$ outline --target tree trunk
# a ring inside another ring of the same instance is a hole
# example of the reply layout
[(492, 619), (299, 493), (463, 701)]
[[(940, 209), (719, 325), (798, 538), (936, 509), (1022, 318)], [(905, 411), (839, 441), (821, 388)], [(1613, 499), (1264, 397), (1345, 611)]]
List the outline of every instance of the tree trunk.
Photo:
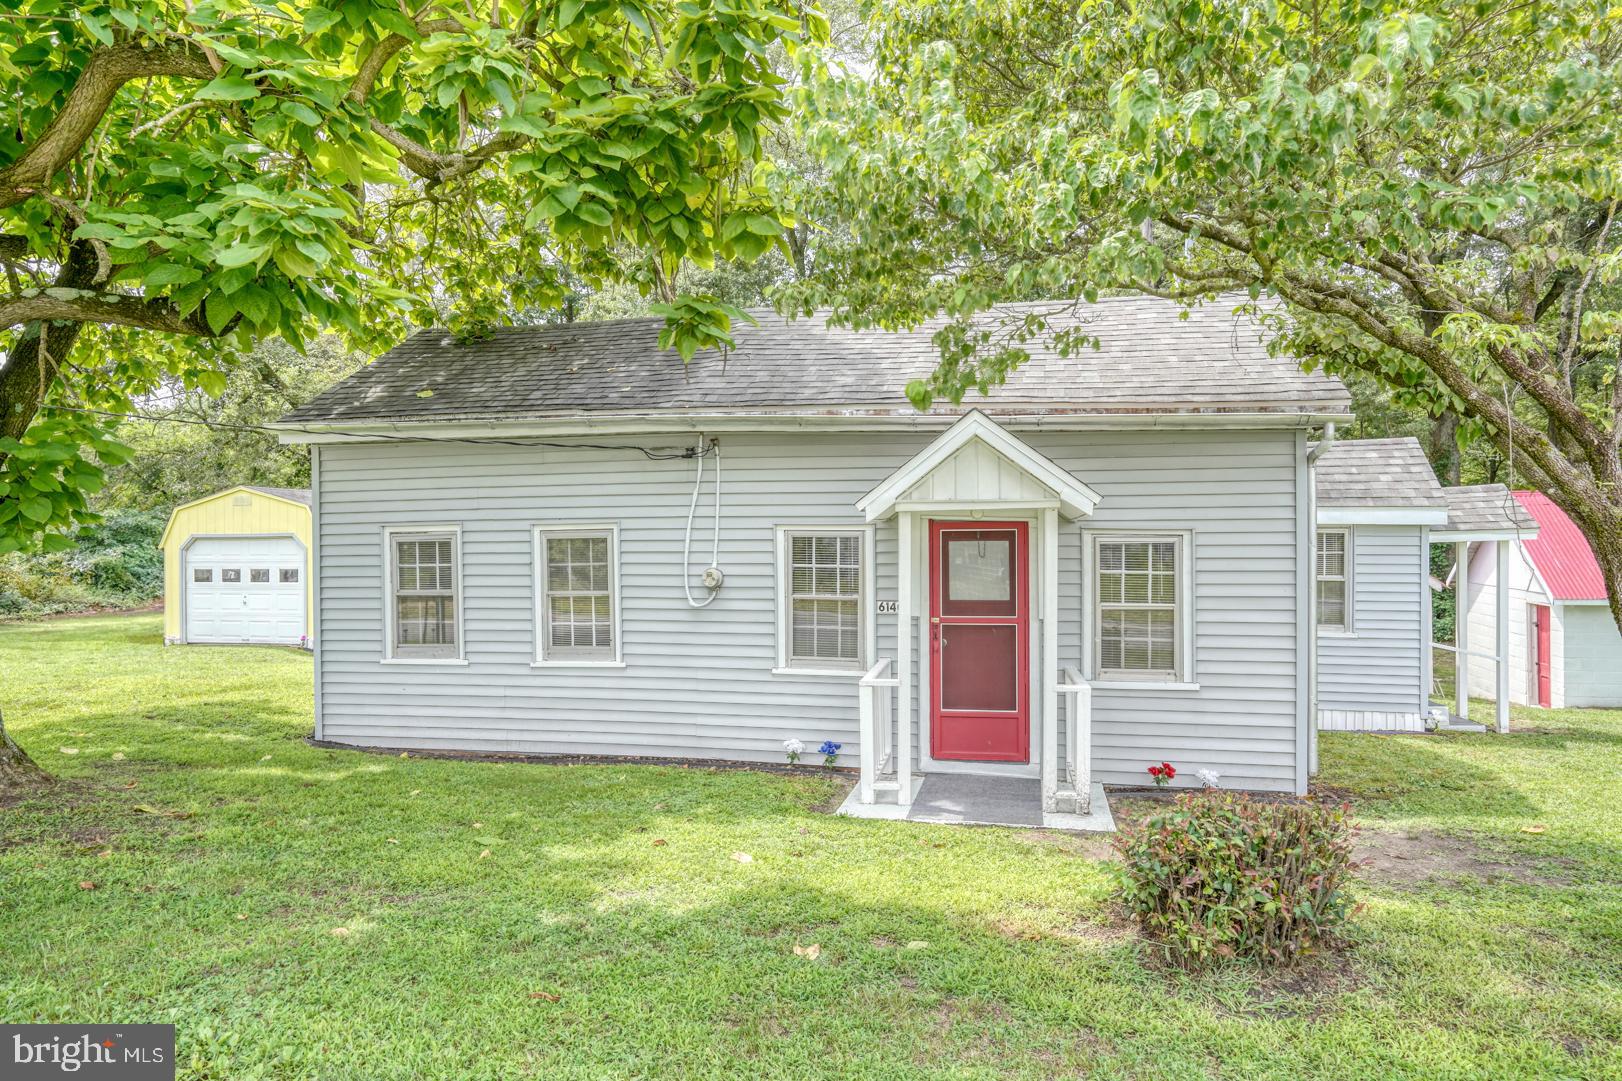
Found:
[(37, 784), (49, 780), (48, 776), (10, 736), (5, 728), (3, 716), (0, 716), (0, 794), (13, 791), (25, 785)]
[(1456, 486), (1460, 483), (1461, 471), (1461, 456), (1457, 443), (1458, 415), (1449, 410), (1432, 422), (1430, 437), (1430, 457), (1445, 486)]

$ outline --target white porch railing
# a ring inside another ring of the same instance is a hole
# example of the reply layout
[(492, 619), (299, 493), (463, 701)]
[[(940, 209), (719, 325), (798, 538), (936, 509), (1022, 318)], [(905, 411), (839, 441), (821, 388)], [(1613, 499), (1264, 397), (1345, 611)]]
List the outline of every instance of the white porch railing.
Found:
[(1061, 734), (1057, 722), (1047, 727), (1053, 733), (1049, 743), (1050, 757), (1045, 759), (1043, 771), (1043, 807), (1046, 812), (1084, 814), (1090, 813), (1091, 779), (1090, 768), (1091, 748), (1092, 689), (1075, 666), (1066, 666), (1062, 670), (1056, 689), (1064, 705), (1064, 726)]
[(898, 759), (896, 754), (897, 736), (894, 697), (900, 682), (898, 677), (890, 674), (893, 661), (887, 658), (876, 662), (860, 680), (858, 686), (860, 761), (859, 801), (864, 804), (874, 804), (882, 794), (886, 797), (884, 801), (905, 805), (911, 802), (911, 762)]

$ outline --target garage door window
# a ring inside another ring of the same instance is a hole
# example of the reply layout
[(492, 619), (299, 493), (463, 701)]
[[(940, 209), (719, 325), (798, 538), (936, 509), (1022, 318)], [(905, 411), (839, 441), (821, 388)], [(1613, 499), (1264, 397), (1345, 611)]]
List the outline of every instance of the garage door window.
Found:
[(250, 581), (254, 583), (264, 583), (268, 584), (270, 581), (270, 573), (268, 568), (255, 568), (250, 570)]
[(213, 570), (210, 568), (195, 568), (193, 578), (194, 582), (203, 583), (211, 583), (213, 580)]
[(299, 570), (296, 568), (282, 568), (280, 571), (280, 582), (285, 584), (292, 583), (297, 583), (299, 580)]
[(240, 583), (241, 579), (241, 574), (240, 569), (228, 569), (221, 570), (221, 581), (224, 583)]
[(393, 599), (392, 657), (403, 659), (451, 659), (459, 657), (457, 617), (457, 577), (455, 536), (447, 533), (398, 533), (391, 536)]

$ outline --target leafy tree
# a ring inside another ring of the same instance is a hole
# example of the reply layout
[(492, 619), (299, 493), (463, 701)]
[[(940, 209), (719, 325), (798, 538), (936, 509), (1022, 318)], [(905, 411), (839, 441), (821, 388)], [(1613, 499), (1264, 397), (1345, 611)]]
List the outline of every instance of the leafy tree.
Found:
[(264, 340), (228, 371), (224, 390), (217, 395), (176, 383), (141, 402), (141, 419), (123, 421), (115, 433), (128, 450), (128, 461), (106, 471), (106, 483), (90, 503), (100, 513), (125, 509), (170, 511), (174, 506), (240, 483), (303, 488), (310, 484), (309, 447), (284, 444), (262, 428), (354, 372), (363, 364), (363, 355), (345, 350), (336, 338), (324, 335), (299, 352), (280, 340)]
[[(806, 140), (826, 168), (828, 182), (800, 193), (805, 218), (833, 224), (817, 272), (782, 295), (789, 308), (829, 305), (844, 322), (906, 325), (943, 310), (953, 317), (939, 337), (943, 361), (932, 379), (908, 388), (917, 402), (994, 384), (1025, 356), (1020, 343), (1047, 329), (1040, 315), (1008, 322), (973, 315), (1004, 299), (1093, 298), (1103, 290), (1130, 289), (1195, 302), (1246, 292), (1279, 333), (1274, 344), (1311, 364), (1373, 376), (1434, 417), (1458, 416), (1461, 439), (1483, 438), (1572, 515), (1593, 544), (1622, 626), (1622, 384), (1615, 379), (1622, 318), (1621, 10), (1601, 0), (1490, 0), (1398, 6), (1382, 0), (1097, 0), (1079, 7), (1057, 0), (902, 0), (872, 7), (875, 59), (871, 70), (807, 70)], [(1086, 344), (1085, 329), (1056, 343), (1075, 353)]]
[[(265, 336), (300, 345), (326, 329), (370, 350), (398, 336), (405, 323), (447, 322), (470, 333), (525, 309), (557, 305), (568, 274), (593, 282), (623, 276), (661, 298), (668, 344), (683, 355), (727, 340), (733, 309), (708, 297), (680, 295), (672, 283), (681, 264), (755, 258), (779, 244), (786, 217), (768, 192), (760, 136), (785, 116), (785, 90), (767, 55), (774, 44), (792, 50), (826, 33), (820, 13), (793, 0), (411, 0), (20, 0), (0, 20), (0, 75), (6, 82), (6, 121), (0, 133), (0, 328), (15, 328), (0, 367), (0, 552), (25, 546), (66, 549), (104, 472), (128, 456), (93, 409), (120, 414), (167, 381), (219, 393), (233, 358)], [(629, 265), (604, 253), (626, 247), (644, 256)]]

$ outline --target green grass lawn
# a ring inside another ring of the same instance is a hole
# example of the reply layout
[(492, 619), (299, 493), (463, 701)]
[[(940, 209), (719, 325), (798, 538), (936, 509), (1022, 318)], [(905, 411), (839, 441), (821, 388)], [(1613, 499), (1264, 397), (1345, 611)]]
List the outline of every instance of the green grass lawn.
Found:
[(836, 778), (652, 767), (499, 764), (393, 757), (311, 748), (310, 658), (290, 650), (162, 647), (158, 618), (141, 615), (0, 628), (0, 704), (17, 737), (64, 782), (50, 795), (0, 810), (0, 1021), (146, 1021), (178, 1024), (183, 1078), (215, 1078), (1021, 1077), (1160, 1078), (1616, 1078), (1622, 1075), (1622, 714), (1587, 710), (1526, 714), (1515, 736), (1325, 736), (1323, 783), (1349, 794), (1385, 861), (1357, 884), (1364, 912), (1345, 956), (1278, 976), (1239, 967), (1196, 977), (1166, 972), (1116, 916), (1102, 844), (1057, 834), (837, 819), (820, 811), (844, 786)]

